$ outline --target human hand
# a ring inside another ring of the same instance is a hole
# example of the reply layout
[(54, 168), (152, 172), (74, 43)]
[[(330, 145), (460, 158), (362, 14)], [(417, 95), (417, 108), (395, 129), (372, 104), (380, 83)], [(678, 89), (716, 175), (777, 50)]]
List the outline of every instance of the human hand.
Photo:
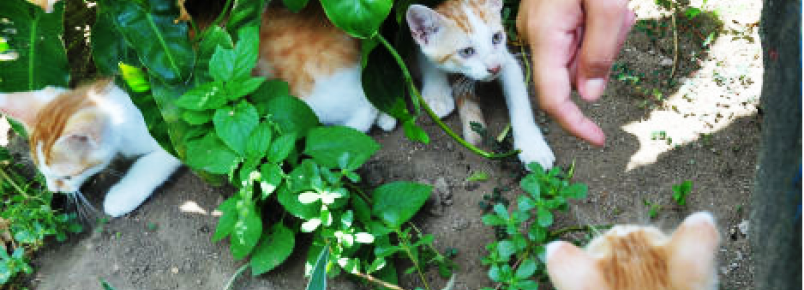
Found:
[(517, 20), (517, 28), (521, 36), (531, 47), (533, 63), (533, 77), (540, 108), (556, 119), (561, 126), (570, 133), (596, 146), (604, 146), (605, 136), (601, 128), (584, 115), (570, 97), (572, 87), (576, 87), (583, 100), (594, 101), (600, 98), (606, 86), (610, 69), (625, 39), (635, 20), (635, 15), (627, 6), (628, 0), (521, 0)]

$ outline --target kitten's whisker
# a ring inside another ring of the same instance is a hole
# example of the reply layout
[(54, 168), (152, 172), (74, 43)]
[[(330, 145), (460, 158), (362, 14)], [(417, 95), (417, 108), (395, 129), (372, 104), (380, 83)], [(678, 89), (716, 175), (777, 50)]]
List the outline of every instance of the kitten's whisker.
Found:
[(76, 206), (76, 211), (80, 220), (85, 223), (93, 221), (98, 215), (98, 211), (85, 197), (83, 193), (78, 190), (76, 191), (68, 194), (68, 195)]

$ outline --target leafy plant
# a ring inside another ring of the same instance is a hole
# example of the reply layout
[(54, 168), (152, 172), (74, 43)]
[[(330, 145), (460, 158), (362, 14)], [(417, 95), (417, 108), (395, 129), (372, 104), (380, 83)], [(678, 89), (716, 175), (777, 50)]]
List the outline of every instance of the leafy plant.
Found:
[(497, 240), (487, 245), (488, 256), (482, 258), (482, 263), (489, 266), (488, 276), (494, 282), (499, 284), (496, 288), (483, 288), (484, 290), (495, 289), (539, 289), (539, 281), (546, 279), (544, 260), (545, 245), (559, 233), (550, 232), (549, 228), (554, 222), (554, 211), (568, 209), (568, 200), (586, 198), (588, 188), (583, 184), (571, 184), (560, 168), (556, 167), (546, 173), (536, 162), (528, 165), (532, 172), (520, 181), (520, 186), (526, 193), (517, 197), (515, 209), (501, 202), (492, 205), (492, 212), (484, 215), (482, 219), (484, 224), (501, 229), (497, 234)]
[(647, 199), (644, 199), (643, 202), (645, 206), (648, 206), (648, 214), (650, 218), (656, 218), (658, 215), (662, 207), (660, 203), (655, 203)]
[(22, 273), (30, 274), (33, 270), (28, 261), (32, 254), (43, 246), (46, 238), (55, 237), (57, 241), (64, 241), (69, 233), (76, 233), (81, 231), (82, 227), (77, 223), (75, 214), (60, 213), (52, 208), (54, 194), (43, 188), (43, 181), (41, 176), (31, 180), (18, 173), (22, 169), (17, 165), (10, 164), (10, 156), (5, 148), (0, 147), (0, 193), (0, 200), (4, 200), (0, 206), (0, 285), (7, 284), (16, 276)]
[(685, 206), (687, 197), (692, 190), (693, 184), (691, 180), (687, 180), (679, 184), (672, 186), (673, 194), (673, 199), (677, 204), (681, 206)]

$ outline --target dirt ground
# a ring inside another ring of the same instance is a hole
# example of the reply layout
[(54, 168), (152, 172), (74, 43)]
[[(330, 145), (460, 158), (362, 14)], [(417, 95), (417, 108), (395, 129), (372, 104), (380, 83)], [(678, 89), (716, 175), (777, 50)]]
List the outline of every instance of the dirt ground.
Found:
[[(668, 79), (674, 55), (673, 35), (653, 36), (634, 28), (617, 63), (628, 67), (626, 74), (646, 74), (639, 83), (617, 80), (617, 70), (604, 97), (598, 103), (582, 105), (582, 109), (602, 126), (608, 137), (605, 148), (594, 148), (568, 135), (542, 114), (538, 118), (557, 157), (557, 164), (565, 168), (575, 161), (575, 181), (589, 185), (589, 198), (573, 203), (569, 211), (558, 216), (558, 225), (629, 223), (654, 224), (669, 231), (689, 213), (705, 210), (714, 213), (722, 236), (718, 269), (722, 289), (748, 289), (752, 282), (751, 253), (747, 238), (749, 197), (754, 176), (761, 118), (758, 101), (762, 77), (762, 57), (757, 30), (761, 1), (709, 1), (703, 10), (718, 12), (701, 14), (702, 28), (722, 25), (722, 31), (705, 50), (701, 48), (707, 32), (679, 29), (677, 83), (661, 86), (662, 101), (655, 101), (637, 89)], [(33, 289), (85, 290), (102, 289), (99, 280), (104, 279), (119, 290), (202, 289), (222, 289), (243, 262), (232, 260), (227, 244), (210, 242), (218, 218), (212, 212), (233, 190), (211, 187), (184, 168), (141, 207), (127, 216), (111, 220), (59, 244), (54, 241), (33, 260), (37, 270), (28, 285)], [(504, 194), (509, 198), (521, 192), (516, 187), (519, 170), (498, 161), (486, 161), (456, 144), (428, 120), (422, 123), (433, 140), (428, 146), (407, 141), (401, 129), (388, 133), (373, 131), (373, 135), (384, 147), (361, 171), (369, 185), (398, 180), (412, 180), (436, 185), (440, 203), (429, 205), (415, 220), (423, 231), (434, 234), (437, 249), (458, 248), (456, 290), (465, 290), (493, 286), (479, 260), (487, 254), (483, 246), (493, 240), (493, 231), (482, 224), (478, 202), (496, 186), (509, 186), (516, 189)], [(232, 289), (304, 289), (303, 269), (306, 252), (299, 250), (279, 269), (259, 277), (239, 276)], [(490, 131), (500, 132), (508, 120), (501, 93), (493, 87), (481, 90)], [(121, 174), (110, 171), (95, 178), (85, 191), (98, 206), (105, 191)], [(639, 17), (649, 23), (670, 23), (669, 16), (658, 13), (653, 1), (631, 1)], [(695, 183), (686, 208), (674, 204), (671, 186), (688, 179)], [(330, 289), (369, 289), (342, 277), (330, 282)], [(401, 284), (406, 290), (420, 286), (416, 276), (405, 275)], [(484, 182), (466, 182), (466, 178), (476, 172), (488, 172), (490, 179)], [(428, 275), (439, 290), (445, 283), (433, 270)], [(648, 203), (661, 205), (656, 218), (650, 218)], [(452, 128), (460, 128), (457, 115), (445, 119)], [(301, 241), (300, 250), (310, 241)]]

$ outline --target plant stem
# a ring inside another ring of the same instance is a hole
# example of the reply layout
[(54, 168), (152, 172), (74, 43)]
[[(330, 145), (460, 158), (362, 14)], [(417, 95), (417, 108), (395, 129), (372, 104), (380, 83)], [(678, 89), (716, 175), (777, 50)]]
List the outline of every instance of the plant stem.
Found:
[(399, 228), (394, 230), (401, 241), (400, 245), (405, 252), (413, 263), (416, 269), (418, 274), (424, 285), (426, 290), (431, 290), (428, 284), (421, 267), (420, 267), (419, 263), (412, 253), (409, 247), (410, 243), (408, 239), (402, 232)]
[(27, 195), (11, 177), (7, 174), (3, 168), (0, 168), (0, 175), (2, 175), (2, 178), (8, 181), (11, 186), (19, 193), (27, 197), (29, 197)]
[(218, 26), (228, 12), (229, 9), (232, 5), (232, 0), (227, 0), (223, 9), (216, 19), (213, 21), (210, 27), (214, 26)]
[(362, 278), (372, 283), (378, 284), (379, 285), (383, 287), (395, 290), (406, 290), (397, 285), (381, 280), (368, 274), (357, 272), (359, 273), (351, 273), (354, 275)]
[(344, 185), (355, 192), (368, 203), (371, 204), (372, 202), (371, 198), (365, 193), (362, 190), (362, 189), (357, 186), (350, 183), (344, 183)]
[(235, 273), (228, 281), (223, 290), (230, 290), (236, 278), (237, 278), (248, 268), (249, 264), (247, 263), (246, 263), (238, 269)]
[[(426, 243), (426, 244), (438, 257), (443, 258), (444, 258), (442, 254), (431, 244), (433, 243)], [(408, 222), (408, 223), (417, 233), (420, 237), (424, 235), (423, 234), (413, 223)]]
[(553, 231), (549, 232), (549, 236), (553, 236), (553, 237), (562, 235), (570, 232), (585, 231), (596, 231), (596, 229), (601, 228), (607, 229), (613, 227), (613, 225), (609, 224), (605, 224), (607, 225), (590, 225), (572, 226), (563, 228)]
[(401, 69), (406, 82), (409, 86), (411, 91), (415, 97), (414, 100), (414, 104), (421, 104), (424, 108), (428, 115), (446, 134), (465, 147), (474, 153), (486, 158), (493, 159), (500, 159), (518, 154), (521, 150), (515, 150), (507, 153), (497, 154), (487, 152), (469, 143), (455, 133), (444, 123), (440, 119), (432, 110), (423, 98), (413, 83), (411, 76), (401, 57), (386, 39), (379, 34), (377, 34), (376, 39), (380, 41), (392, 55)]

